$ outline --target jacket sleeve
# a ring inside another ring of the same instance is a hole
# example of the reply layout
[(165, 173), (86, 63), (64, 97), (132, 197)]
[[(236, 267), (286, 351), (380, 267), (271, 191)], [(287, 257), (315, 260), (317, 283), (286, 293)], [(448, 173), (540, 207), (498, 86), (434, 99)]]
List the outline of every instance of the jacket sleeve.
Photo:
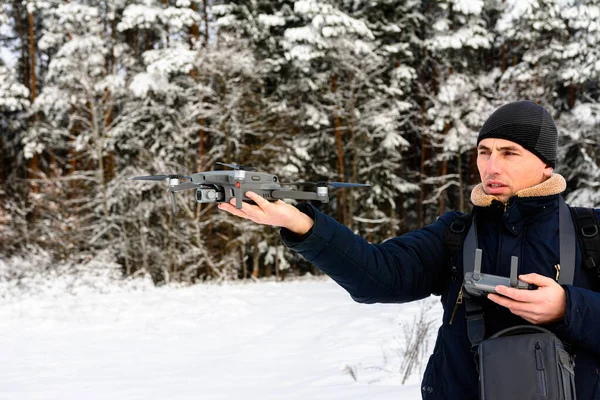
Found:
[[(575, 343), (585, 349), (592, 351), (600, 356), (600, 291), (600, 287), (594, 287), (595, 291), (570, 285), (562, 285), (566, 293), (566, 306), (564, 319), (558, 326), (557, 332), (568, 341)], [(600, 221), (600, 209), (596, 209), (596, 213)], [(592, 282), (592, 284), (600, 285), (600, 282)]]
[(568, 342), (572, 342), (580, 347), (593, 352), (600, 356), (600, 293), (591, 290), (569, 285), (562, 285), (566, 292), (566, 306), (564, 320), (558, 325), (557, 334)]
[(380, 244), (371, 244), (332, 218), (320, 212), (310, 204), (303, 203), (297, 206), (299, 210), (313, 218), (315, 222), (311, 230), (303, 236), (297, 235), (284, 228), (280, 232), (284, 244), (301, 255), (333, 279), (349, 293), (355, 301), (363, 303), (388, 302), (406, 302), (421, 299), (433, 293), (439, 294), (445, 290), (448, 282), (444, 244), (444, 235), (451, 222), (460, 214), (455, 212), (445, 214), (432, 224), (423, 228), (398, 237), (389, 239)]

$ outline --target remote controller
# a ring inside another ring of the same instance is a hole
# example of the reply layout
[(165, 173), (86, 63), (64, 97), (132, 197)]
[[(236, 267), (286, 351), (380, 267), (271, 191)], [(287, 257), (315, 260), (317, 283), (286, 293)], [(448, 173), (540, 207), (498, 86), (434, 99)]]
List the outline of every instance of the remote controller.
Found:
[(476, 249), (473, 272), (466, 272), (464, 278), (464, 289), (470, 294), (474, 296), (483, 296), (489, 293), (496, 293), (495, 287), (498, 285), (502, 285), (518, 289), (531, 290), (537, 289), (536, 285), (531, 285), (518, 279), (518, 257), (514, 256), (511, 257), (511, 267), (510, 278), (488, 274), (481, 273), (482, 251), (481, 249)]

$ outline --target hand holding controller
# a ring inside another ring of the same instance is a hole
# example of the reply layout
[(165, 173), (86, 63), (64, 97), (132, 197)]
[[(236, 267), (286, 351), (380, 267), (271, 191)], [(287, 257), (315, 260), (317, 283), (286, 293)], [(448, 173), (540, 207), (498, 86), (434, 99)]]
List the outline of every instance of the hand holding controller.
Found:
[(482, 251), (481, 249), (476, 249), (475, 254), (474, 268), (473, 272), (466, 272), (464, 278), (464, 289), (470, 294), (474, 296), (483, 296), (489, 293), (497, 293), (495, 287), (498, 285), (502, 285), (518, 289), (529, 290), (534, 290), (538, 288), (534, 285), (532, 285), (518, 279), (518, 257), (512, 255), (511, 262), (511, 267), (510, 278), (488, 274), (481, 273)]

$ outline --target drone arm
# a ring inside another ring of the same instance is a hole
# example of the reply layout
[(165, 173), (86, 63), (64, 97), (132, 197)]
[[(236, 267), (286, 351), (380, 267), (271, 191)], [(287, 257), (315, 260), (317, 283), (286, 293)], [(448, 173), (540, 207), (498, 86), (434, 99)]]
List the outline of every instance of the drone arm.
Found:
[(318, 194), (314, 192), (296, 191), (286, 190), (275, 190), (271, 192), (271, 196), (276, 199), (284, 199), (284, 198), (300, 200), (318, 200), (322, 202), (327, 203), (329, 199), (328, 200), (328, 196), (323, 196)]

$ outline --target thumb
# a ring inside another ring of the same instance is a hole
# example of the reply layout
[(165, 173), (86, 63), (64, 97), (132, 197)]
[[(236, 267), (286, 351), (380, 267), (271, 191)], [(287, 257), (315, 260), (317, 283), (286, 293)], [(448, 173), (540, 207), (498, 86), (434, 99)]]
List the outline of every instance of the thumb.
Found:
[(541, 287), (555, 285), (558, 283), (554, 279), (535, 273), (520, 275), (518, 278), (527, 283), (537, 285), (535, 286)]

